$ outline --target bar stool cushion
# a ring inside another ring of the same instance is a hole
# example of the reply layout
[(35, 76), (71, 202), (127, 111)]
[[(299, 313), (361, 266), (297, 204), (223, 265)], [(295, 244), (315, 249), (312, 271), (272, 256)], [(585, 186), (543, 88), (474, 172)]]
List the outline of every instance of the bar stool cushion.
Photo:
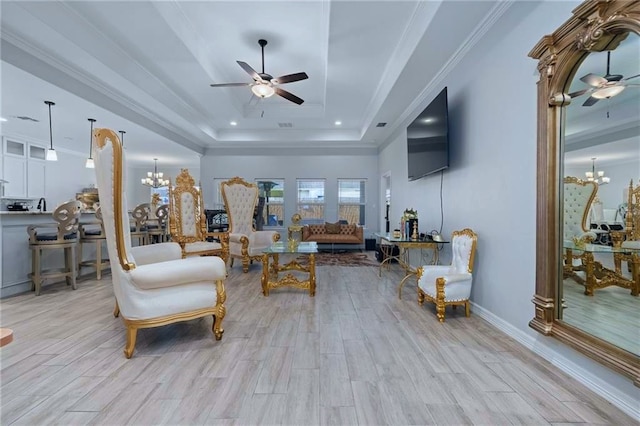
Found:
[[(53, 241), (57, 240), (58, 236), (57, 233), (43, 233), (39, 234), (36, 234), (36, 240), (41, 241)], [(63, 236), (64, 240), (72, 240), (77, 238), (77, 233), (70, 233)]]

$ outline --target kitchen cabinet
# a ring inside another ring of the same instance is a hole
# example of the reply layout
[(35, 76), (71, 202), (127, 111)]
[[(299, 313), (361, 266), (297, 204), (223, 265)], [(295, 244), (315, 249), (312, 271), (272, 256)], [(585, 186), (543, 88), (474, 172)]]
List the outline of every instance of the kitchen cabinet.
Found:
[(20, 197), (39, 198), (45, 196), (46, 169), (45, 157), (47, 148), (27, 142), (5, 137), (3, 141), (3, 179), (9, 182), (4, 185), (4, 197)]

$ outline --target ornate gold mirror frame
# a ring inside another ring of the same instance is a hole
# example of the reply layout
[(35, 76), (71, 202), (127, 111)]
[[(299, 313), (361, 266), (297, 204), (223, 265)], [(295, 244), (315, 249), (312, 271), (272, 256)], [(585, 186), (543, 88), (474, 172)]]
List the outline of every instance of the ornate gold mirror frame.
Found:
[(540, 79), (537, 84), (538, 94), (537, 166), (538, 172), (537, 187), (536, 292), (534, 296), (535, 316), (529, 324), (533, 329), (556, 338), (595, 360), (632, 379), (635, 386), (640, 386), (640, 357), (585, 332), (558, 319), (561, 302), (559, 295), (563, 260), (561, 255), (562, 225), (561, 209), (562, 161), (561, 130), (564, 126), (562, 108), (572, 102), (567, 92), (580, 64), (589, 53), (615, 49), (620, 42), (630, 33), (640, 34), (640, 2), (621, 0), (588, 0), (572, 11), (574, 15), (552, 34), (544, 36), (528, 55), (539, 61)]

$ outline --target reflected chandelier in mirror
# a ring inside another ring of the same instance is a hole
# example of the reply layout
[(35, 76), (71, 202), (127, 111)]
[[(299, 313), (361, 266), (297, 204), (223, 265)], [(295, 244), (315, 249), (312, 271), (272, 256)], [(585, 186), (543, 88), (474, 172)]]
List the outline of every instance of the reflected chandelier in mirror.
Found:
[[(606, 71), (600, 64), (598, 71), (586, 71), (580, 66), (591, 56), (602, 64), (602, 57), (610, 59), (610, 72), (617, 73), (614, 63), (620, 55), (606, 53), (615, 50), (627, 37), (640, 35), (640, 2), (592, 0), (584, 2), (573, 11), (573, 16), (552, 34), (543, 37), (528, 55), (539, 61), (540, 78), (537, 84), (538, 97), (537, 110), (538, 123), (537, 152), (537, 229), (536, 290), (533, 301), (536, 314), (529, 324), (532, 328), (546, 335), (552, 336), (608, 367), (632, 379), (636, 386), (640, 386), (640, 356), (617, 345), (588, 329), (563, 319), (563, 305), (565, 301), (563, 290), (564, 261), (566, 257), (563, 239), (563, 183), (565, 175), (565, 150), (573, 141), (571, 131), (567, 131), (572, 123), (567, 106), (572, 103), (572, 96), (580, 98), (574, 101), (582, 110), (592, 113), (613, 104), (613, 95), (585, 103), (596, 93), (600, 96), (604, 87), (595, 84), (618, 86), (622, 80), (627, 87), (638, 80), (623, 80), (639, 72), (619, 72), (623, 77), (608, 79)], [(586, 262), (581, 258), (571, 265), (572, 271), (586, 276), (596, 262)], [(640, 92), (638, 88), (625, 87), (624, 92), (616, 88), (617, 96), (623, 96), (627, 92)], [(600, 144), (599, 134), (591, 128), (592, 145)], [(635, 119), (629, 119), (630, 127), (640, 128), (636, 114)], [(640, 266), (640, 250), (631, 254)], [(627, 297), (637, 304), (640, 300), (627, 291)], [(633, 272), (633, 280), (640, 280), (640, 273)], [(608, 81), (603, 81), (599, 78), (585, 77), (591, 73)], [(596, 299), (598, 295), (579, 295)], [(605, 250), (601, 246), (597, 251)]]

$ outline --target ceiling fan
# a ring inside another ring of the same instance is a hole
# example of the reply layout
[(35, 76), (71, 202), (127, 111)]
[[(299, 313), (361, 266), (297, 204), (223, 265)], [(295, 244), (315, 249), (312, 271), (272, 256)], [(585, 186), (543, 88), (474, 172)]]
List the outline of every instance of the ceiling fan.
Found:
[(586, 93), (591, 93), (591, 95), (583, 104), (583, 106), (591, 106), (602, 99), (607, 99), (615, 96), (619, 94), (628, 86), (640, 86), (640, 84), (630, 84), (628, 81), (635, 78), (640, 77), (640, 73), (629, 78), (623, 78), (623, 75), (615, 74), (610, 74), (610, 61), (611, 51), (607, 51), (607, 67), (605, 76), (600, 76), (590, 73), (580, 78), (580, 80), (592, 87), (568, 94), (572, 98), (580, 96)]
[(258, 73), (250, 66), (246, 63), (241, 61), (236, 61), (240, 66), (244, 70), (252, 77), (254, 81), (250, 83), (233, 83), (211, 84), (211, 87), (225, 87), (250, 86), (252, 93), (261, 98), (266, 98), (276, 94), (286, 99), (299, 105), (305, 101), (294, 94), (280, 88), (279, 85), (307, 79), (308, 75), (304, 72), (294, 73), (275, 78), (269, 74), (265, 73), (264, 68), (264, 47), (268, 44), (267, 40), (261, 39), (258, 42), (262, 49), (262, 72)]

